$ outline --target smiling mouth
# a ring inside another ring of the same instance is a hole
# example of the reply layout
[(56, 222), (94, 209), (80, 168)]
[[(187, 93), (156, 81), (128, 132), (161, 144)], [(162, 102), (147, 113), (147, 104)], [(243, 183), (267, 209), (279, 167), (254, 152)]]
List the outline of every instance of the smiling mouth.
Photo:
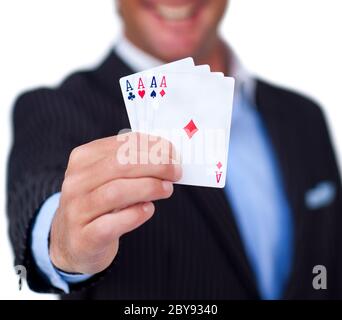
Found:
[(168, 21), (180, 21), (188, 19), (194, 16), (194, 15), (196, 11), (196, 7), (195, 3), (191, 3), (183, 5), (173, 6), (162, 4), (157, 3), (155, 7), (157, 13), (160, 17), (161, 18)]

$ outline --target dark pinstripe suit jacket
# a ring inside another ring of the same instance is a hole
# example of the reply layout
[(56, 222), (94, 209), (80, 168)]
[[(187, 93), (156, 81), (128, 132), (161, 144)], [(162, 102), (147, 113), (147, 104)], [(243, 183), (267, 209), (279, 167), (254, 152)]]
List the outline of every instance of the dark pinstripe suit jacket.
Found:
[[(157, 214), (146, 224), (122, 238), (119, 253), (110, 267), (85, 283), (73, 285), (71, 294), (62, 298), (81, 299), (87, 298), (132, 299), (255, 299), (259, 298), (253, 273), (247, 260), (231, 210), (222, 190), (177, 185), (171, 199), (157, 202), (156, 207)], [(15, 254), (15, 263), (26, 265), (28, 272), (28, 283), (33, 290), (44, 292), (57, 292), (38, 271), (30, 252), (30, 230), (36, 214), (45, 199), (60, 189), (69, 154), (74, 147), (99, 138), (116, 134), (118, 130), (129, 126), (118, 83), (119, 77), (133, 72), (112, 52), (98, 69), (72, 74), (56, 89), (43, 88), (21, 95), (17, 100), (13, 114), (14, 130), (14, 142), (9, 161), (8, 172), (8, 215), (10, 226), (9, 231)], [(285, 182), (285, 188), (294, 216), (295, 238), (294, 263), (284, 298), (342, 298), (342, 207), (341, 182), (325, 122), (321, 110), (311, 101), (299, 95), (270, 85), (258, 79), (256, 91), (256, 102), (277, 154)], [(314, 210), (308, 210), (304, 201), (306, 192), (322, 181), (330, 181), (336, 186), (336, 196), (330, 204)], [(326, 265), (328, 273), (328, 290), (314, 290), (312, 286), (312, 268), (318, 264)]]

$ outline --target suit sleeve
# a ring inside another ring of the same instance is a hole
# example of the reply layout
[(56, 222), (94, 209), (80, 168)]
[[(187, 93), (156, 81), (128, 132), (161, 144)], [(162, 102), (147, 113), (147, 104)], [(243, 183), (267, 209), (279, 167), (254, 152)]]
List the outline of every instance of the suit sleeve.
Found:
[[(7, 211), (9, 223), (9, 233), (15, 256), (15, 265), (24, 265), (27, 270), (27, 281), (30, 288), (38, 292), (45, 292), (62, 293), (59, 289), (53, 287), (39, 270), (32, 256), (31, 247), (31, 231), (36, 216), (44, 201), (53, 194), (60, 191), (71, 150), (77, 146), (98, 138), (92, 122), (90, 117), (78, 107), (72, 98), (56, 90), (41, 89), (23, 95), (16, 101), (13, 112), (13, 143), (9, 158), (7, 182)], [(90, 282), (96, 281), (94, 276), (91, 281), (87, 281), (79, 285), (75, 285), (75, 289), (86, 285)]]

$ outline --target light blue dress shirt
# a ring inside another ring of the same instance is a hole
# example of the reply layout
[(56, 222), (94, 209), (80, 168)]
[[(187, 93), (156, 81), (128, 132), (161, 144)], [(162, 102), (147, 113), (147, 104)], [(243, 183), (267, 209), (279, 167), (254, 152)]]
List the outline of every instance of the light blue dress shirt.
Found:
[[(230, 140), (227, 182), (225, 192), (231, 204), (235, 218), (249, 261), (254, 272), (260, 294), (263, 299), (277, 299), (281, 297), (291, 267), (292, 251), (292, 226), (290, 209), (284, 191), (280, 173), (273, 149), (252, 98), (252, 92), (245, 75), (240, 66), (235, 70), (233, 75), (236, 79), (236, 91), (234, 95), (234, 104)], [(67, 293), (69, 292), (69, 284), (88, 280), (92, 275), (73, 275), (61, 272), (52, 265), (49, 255), (48, 242), (49, 233), (54, 215), (58, 207), (60, 194), (56, 193), (46, 200), (38, 213), (32, 232), (32, 242), (31, 249), (35, 260), (41, 272), (50, 280), (51, 284)], [(115, 49), (117, 54), (135, 70), (139, 71), (156, 66), (162, 63), (141, 51), (123, 38), (118, 43)], [(234, 60), (236, 58), (232, 51)]]

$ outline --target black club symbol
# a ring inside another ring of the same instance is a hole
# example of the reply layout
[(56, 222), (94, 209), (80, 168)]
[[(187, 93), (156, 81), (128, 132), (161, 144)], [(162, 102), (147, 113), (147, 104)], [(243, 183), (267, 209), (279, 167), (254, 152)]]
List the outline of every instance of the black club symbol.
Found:
[(128, 98), (128, 99), (132, 101), (133, 100), (134, 100), (136, 96), (131, 92), (130, 91)]

